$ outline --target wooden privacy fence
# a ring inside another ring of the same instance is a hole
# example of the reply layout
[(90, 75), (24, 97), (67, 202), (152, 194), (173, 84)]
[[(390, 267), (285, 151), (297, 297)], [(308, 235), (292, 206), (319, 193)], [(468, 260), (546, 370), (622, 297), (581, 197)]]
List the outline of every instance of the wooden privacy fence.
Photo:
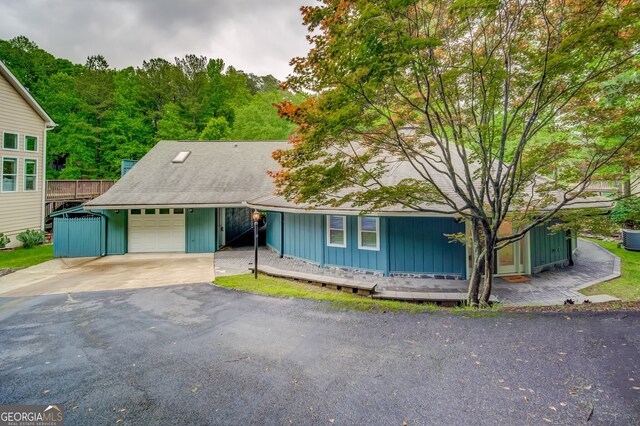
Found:
[(101, 252), (101, 217), (95, 217), (71, 218), (57, 217), (54, 220), (54, 257), (87, 257), (100, 256)]
[(97, 197), (105, 192), (114, 185), (115, 180), (47, 180), (46, 185), (46, 201), (76, 201), (89, 200)]

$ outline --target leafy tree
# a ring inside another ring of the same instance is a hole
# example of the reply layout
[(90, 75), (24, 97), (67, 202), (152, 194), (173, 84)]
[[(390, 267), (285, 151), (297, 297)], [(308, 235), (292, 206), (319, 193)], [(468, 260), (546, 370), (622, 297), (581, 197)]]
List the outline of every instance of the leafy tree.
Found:
[(178, 102), (178, 88), (177, 81), (181, 72), (175, 65), (161, 58), (155, 58), (148, 61), (143, 61), (142, 68), (137, 69), (137, 74), (140, 80), (141, 88), (141, 97), (144, 103), (143, 108), (146, 114), (151, 120), (154, 130), (157, 131), (158, 127), (158, 123), (162, 116), (165, 104), (171, 102)]
[(176, 103), (169, 103), (165, 105), (164, 112), (162, 119), (159, 121), (157, 135), (161, 140), (193, 140), (197, 139), (197, 132), (193, 123), (183, 118), (181, 109)]
[(200, 134), (198, 140), (220, 140), (225, 139), (229, 136), (230, 132), (230, 128), (228, 123), (225, 117), (212, 117), (207, 124), (205, 128)]
[[(638, 66), (639, 4), (627, 1), (534, 1), (400, 0), (391, 2), (322, 0), (321, 5), (301, 8), (312, 46), (307, 56), (292, 60), (296, 73), (288, 79), (287, 87), (297, 90), (311, 90), (319, 95), (299, 105), (283, 101), (279, 112), (299, 125), (291, 149), (277, 154), (284, 170), (274, 175), (283, 195), (292, 200), (334, 205), (350, 203), (366, 211), (400, 204), (417, 211), (455, 215), (467, 220), (472, 231), (473, 263), (469, 286), (469, 304), (488, 303), (492, 288), (496, 251), (522, 238), (530, 229), (547, 221), (564, 208), (585, 202), (580, 197), (591, 181), (637, 139), (637, 127), (620, 126), (614, 138), (592, 125), (595, 119), (604, 124), (621, 122), (611, 109), (596, 107), (604, 95), (601, 83)], [(412, 169), (414, 177), (395, 182), (385, 178), (390, 167), (399, 163)], [(504, 232), (505, 221), (514, 222), (512, 232)], [(563, 139), (549, 138), (550, 133), (566, 133)]]
[(199, 56), (190, 54), (182, 58), (175, 58), (177, 68), (181, 71), (181, 75), (179, 79), (179, 100), (183, 108), (185, 114), (192, 123), (197, 131), (201, 130), (204, 126), (206, 122), (203, 118), (203, 112), (207, 104), (206, 94), (205, 89), (207, 85), (207, 67), (208, 61), (205, 56)]
[(95, 151), (93, 162), (85, 164), (86, 167), (96, 166), (96, 172), (101, 178), (102, 174), (97, 170), (100, 170), (103, 162), (102, 153), (103, 149), (104, 129), (106, 125), (103, 120), (108, 111), (113, 108), (114, 102), (114, 79), (115, 71), (110, 68), (105, 58), (101, 55), (95, 55), (87, 58), (84, 70), (80, 73), (76, 79), (76, 91), (83, 101), (83, 114), (86, 121), (84, 128), (90, 130), (89, 135), (85, 135), (90, 139)]
[(104, 168), (107, 176), (114, 177), (120, 176), (121, 159), (139, 159), (154, 145), (155, 141), (153, 128), (150, 123), (141, 106), (144, 102), (142, 98), (142, 84), (133, 68), (129, 67), (117, 72), (114, 79), (114, 99), (115, 103), (106, 118), (108, 123), (105, 130)]
[(640, 196), (631, 196), (618, 202), (610, 215), (613, 222), (627, 229), (640, 229)]
[(306, 97), (301, 94), (293, 96), (285, 91), (280, 90), (261, 93), (256, 93), (252, 98), (251, 102), (238, 108), (235, 112), (236, 120), (230, 135), (228, 139), (237, 140), (280, 140), (287, 139), (294, 129), (295, 125), (279, 117), (276, 108), (272, 105), (281, 103), (286, 99), (292, 102), (301, 102)]

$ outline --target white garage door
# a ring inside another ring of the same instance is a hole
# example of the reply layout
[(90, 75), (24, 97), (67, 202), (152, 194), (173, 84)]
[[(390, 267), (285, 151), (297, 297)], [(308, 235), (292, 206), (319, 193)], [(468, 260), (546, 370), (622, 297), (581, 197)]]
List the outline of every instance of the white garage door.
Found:
[(156, 252), (185, 252), (185, 220), (184, 209), (131, 209), (129, 215), (128, 236), (128, 252), (133, 253)]

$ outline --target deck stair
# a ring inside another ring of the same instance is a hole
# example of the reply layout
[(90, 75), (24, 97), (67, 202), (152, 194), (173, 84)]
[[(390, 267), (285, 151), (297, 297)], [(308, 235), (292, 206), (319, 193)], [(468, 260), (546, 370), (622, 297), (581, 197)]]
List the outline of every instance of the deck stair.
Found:
[[(349, 293), (356, 294), (382, 300), (398, 300), (419, 303), (426, 302), (446, 306), (456, 306), (464, 303), (467, 298), (467, 294), (462, 292), (432, 292), (410, 291), (391, 291), (387, 290), (376, 293), (376, 284), (356, 280), (325, 275), (286, 270), (267, 265), (258, 265), (258, 272), (271, 276), (294, 280)], [(490, 302), (494, 303), (498, 301), (495, 296), (491, 296)]]
[(349, 293), (367, 296), (374, 295), (376, 284), (374, 284), (337, 277), (284, 270), (266, 265), (258, 265), (258, 271), (267, 275), (305, 282), (324, 287)]

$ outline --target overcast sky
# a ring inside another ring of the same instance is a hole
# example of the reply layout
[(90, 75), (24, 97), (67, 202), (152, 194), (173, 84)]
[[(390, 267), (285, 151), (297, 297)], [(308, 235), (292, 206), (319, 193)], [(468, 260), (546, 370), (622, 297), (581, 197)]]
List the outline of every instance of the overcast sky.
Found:
[(288, 64), (292, 57), (305, 55), (308, 48), (299, 8), (303, 4), (313, 4), (313, 0), (1, 0), (0, 8), (0, 39), (9, 39), (22, 34), (55, 56), (66, 58), (76, 63), (84, 63), (88, 55), (102, 54), (112, 67), (140, 66), (144, 59), (159, 57), (172, 61), (174, 57), (191, 53), (224, 60), (226, 64), (259, 75), (272, 74), (282, 80), (292, 71)]

